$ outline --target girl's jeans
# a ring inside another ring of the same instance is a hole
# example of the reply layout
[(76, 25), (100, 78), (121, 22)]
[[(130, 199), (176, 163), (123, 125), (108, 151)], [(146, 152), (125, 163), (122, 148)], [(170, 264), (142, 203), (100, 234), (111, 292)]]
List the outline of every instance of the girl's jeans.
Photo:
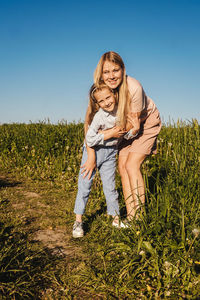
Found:
[[(114, 216), (119, 215), (118, 193), (115, 188), (115, 181), (116, 161), (116, 157), (117, 151), (115, 146), (109, 147), (97, 146), (95, 148), (96, 160), (96, 164), (99, 171), (103, 186), (103, 189), (106, 200), (107, 206), (107, 214)], [(90, 179), (89, 180), (87, 176), (83, 179), (83, 174), (81, 174), (81, 170), (80, 168), (78, 183), (78, 191), (75, 203), (74, 213), (82, 215), (84, 213), (91, 189), (92, 184), (96, 171), (94, 170)], [(82, 166), (86, 162), (87, 158), (87, 151), (85, 145), (83, 147), (83, 152), (81, 164)]]

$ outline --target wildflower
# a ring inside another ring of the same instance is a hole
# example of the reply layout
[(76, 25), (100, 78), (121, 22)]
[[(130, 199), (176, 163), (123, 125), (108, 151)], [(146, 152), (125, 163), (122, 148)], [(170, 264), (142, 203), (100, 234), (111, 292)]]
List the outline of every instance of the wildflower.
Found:
[(171, 263), (167, 261), (164, 262), (164, 266), (166, 269), (170, 269), (169, 268), (171, 265)]
[(198, 236), (200, 232), (200, 230), (196, 228), (195, 227), (192, 231), (192, 232), (196, 238), (197, 236), (198, 238)]
[(150, 288), (152, 287), (147, 284), (147, 288), (148, 292), (150, 292), (152, 288)]
[(149, 164), (149, 160), (146, 160), (146, 164)]
[(141, 250), (139, 253), (140, 256), (141, 254), (141, 256), (145, 254), (145, 251)]
[(166, 291), (165, 296), (168, 297), (172, 294), (171, 293), (170, 291)]
[(168, 146), (171, 147), (172, 145), (171, 141), (170, 143), (169, 141)]

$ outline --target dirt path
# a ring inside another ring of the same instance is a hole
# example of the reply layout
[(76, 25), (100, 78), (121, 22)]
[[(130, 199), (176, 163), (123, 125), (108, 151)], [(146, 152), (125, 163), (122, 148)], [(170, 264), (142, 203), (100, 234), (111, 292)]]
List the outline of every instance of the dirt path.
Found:
[[(43, 243), (45, 247), (51, 249), (55, 254), (65, 256), (67, 257), (75, 255), (75, 253), (80, 252), (80, 247), (77, 247), (76, 243), (71, 236), (71, 229), (72, 225), (70, 221), (70, 215), (67, 219), (65, 208), (66, 205), (65, 192), (56, 189), (44, 183), (39, 184), (31, 181), (17, 180), (8, 175), (0, 175), (0, 193), (1, 199), (8, 199), (15, 213), (16, 217), (21, 219), (27, 226), (27, 231), (31, 226), (32, 232), (31, 239)], [(68, 212), (69, 210), (69, 202), (68, 204)]]
[[(73, 213), (74, 195), (68, 193), (67, 197), (65, 190), (49, 182), (37, 182), (32, 180), (19, 178), (0, 172), (0, 201), (6, 205), (6, 212), (8, 219), (12, 219), (12, 224), (16, 224), (16, 229), (23, 233), (25, 229), (25, 235), (28, 241), (43, 251), (50, 254), (51, 258), (55, 257), (56, 261), (59, 261), (59, 265), (52, 265), (56, 273), (56, 266), (59, 274), (61, 280), (57, 280), (56, 275), (54, 279), (55, 283), (51, 286), (44, 289), (41, 296), (41, 300), (54, 299), (105, 299), (93, 293), (93, 292), (83, 288), (82, 284), (77, 280), (77, 285), (72, 276), (77, 274), (81, 268), (84, 268), (87, 260), (87, 254), (83, 250), (83, 243), (81, 240), (73, 239), (71, 234), (74, 217)], [(63, 294), (66, 296), (59, 296)]]

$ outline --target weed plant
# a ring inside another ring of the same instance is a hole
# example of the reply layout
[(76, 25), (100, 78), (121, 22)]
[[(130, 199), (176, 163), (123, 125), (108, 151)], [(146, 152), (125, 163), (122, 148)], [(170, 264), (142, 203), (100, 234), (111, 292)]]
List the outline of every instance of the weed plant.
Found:
[[(84, 221), (86, 234), (82, 240), (77, 242), (88, 254), (88, 259), (80, 264), (78, 269), (69, 274), (56, 270), (60, 285), (70, 290), (70, 297), (76, 297), (76, 294), (82, 290), (91, 292), (101, 299), (197, 299), (200, 292), (200, 248), (199, 244), (200, 228), (200, 206), (199, 202), (200, 186), (199, 178), (200, 170), (200, 126), (196, 119), (189, 122), (179, 122), (172, 124), (163, 125), (158, 141), (158, 154), (147, 158), (143, 166), (143, 174), (146, 186), (146, 204), (138, 210), (137, 219), (132, 220), (130, 228), (123, 230), (112, 228), (111, 221), (106, 215), (105, 201), (99, 176), (95, 179), (90, 199), (87, 207)], [(6, 170), (12, 173), (35, 180), (50, 182), (59, 188), (66, 190), (66, 194), (75, 194), (77, 190), (77, 179), (82, 154), (83, 136), (83, 123), (62, 123), (55, 125), (41, 122), (37, 124), (5, 124), (0, 126), (0, 171)], [(120, 198), (121, 215), (125, 218), (124, 211), (125, 211), (119, 174), (117, 173), (116, 180)], [(25, 280), (16, 274), (27, 274), (27, 267), (22, 264), (22, 268), (25, 273), (15, 273), (15, 279), (19, 279), (18, 293), (22, 292), (23, 288), (22, 282), (29, 282), (27, 276)], [(1, 286), (1, 292), (7, 294), (12, 283), (12, 275), (9, 280)], [(71, 211), (65, 218), (69, 227), (73, 222), (73, 215)], [(13, 256), (9, 251), (5, 254), (1, 253), (0, 261)], [(42, 269), (40, 277), (48, 270)], [(31, 282), (37, 282), (31, 274)], [(3, 240), (5, 230), (0, 233)], [(7, 248), (12, 250), (11, 241)], [(3, 271), (7, 263), (3, 263)]]

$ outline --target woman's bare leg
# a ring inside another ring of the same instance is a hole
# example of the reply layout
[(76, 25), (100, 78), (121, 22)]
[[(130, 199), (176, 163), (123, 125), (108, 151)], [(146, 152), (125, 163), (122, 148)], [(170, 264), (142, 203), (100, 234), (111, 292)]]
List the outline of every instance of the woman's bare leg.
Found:
[(127, 208), (128, 218), (130, 219), (135, 216), (137, 210), (141, 202), (143, 205), (145, 202), (145, 189), (143, 177), (141, 173), (141, 166), (143, 162), (147, 155), (138, 153), (130, 152), (126, 160), (125, 166), (126, 172), (127, 175), (129, 180), (128, 180), (132, 196), (131, 200), (126, 202)]
[(131, 213), (131, 204), (133, 201), (131, 188), (128, 174), (126, 168), (126, 166), (127, 156), (119, 156), (118, 163), (118, 167), (121, 178), (122, 186), (123, 189), (123, 193), (125, 201), (127, 213), (127, 217), (128, 219)]

